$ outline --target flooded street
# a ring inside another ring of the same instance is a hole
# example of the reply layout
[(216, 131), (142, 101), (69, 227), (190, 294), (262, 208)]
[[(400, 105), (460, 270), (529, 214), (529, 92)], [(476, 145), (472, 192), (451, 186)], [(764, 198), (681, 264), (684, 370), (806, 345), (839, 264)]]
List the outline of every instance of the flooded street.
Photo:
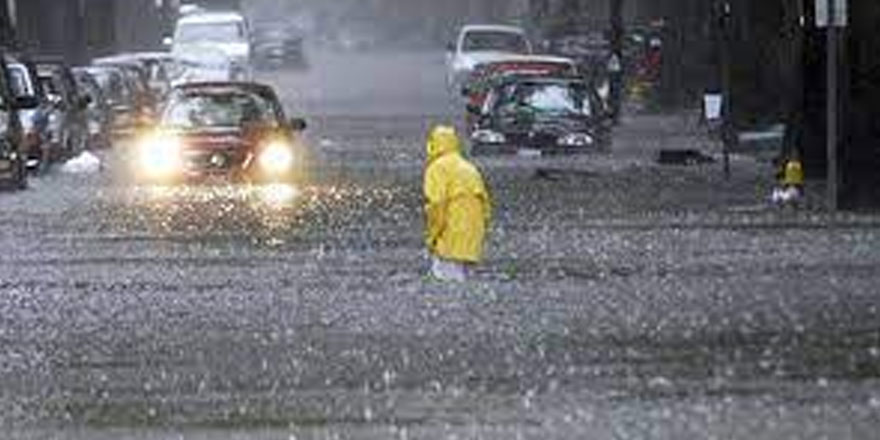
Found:
[(460, 104), (447, 89), (443, 53), (314, 53), (309, 69), (262, 72), (260, 79), (276, 87), (290, 115), (308, 119), (309, 179), (293, 186), (195, 185), (176, 188), (133, 185), (122, 170), (124, 148), (99, 152), (104, 169), (83, 175), (54, 172), (32, 183), (31, 191), (2, 194), (0, 276), (0, 431), (21, 439), (238, 439), (537, 439), (876, 438), (880, 409), (880, 216), (829, 213), (816, 208), (788, 212), (768, 205), (772, 168), (747, 157), (734, 157), (731, 180), (725, 180), (720, 163), (667, 167), (654, 161), (659, 149), (692, 147), (718, 154), (691, 114), (625, 114), (610, 152), (558, 157), (494, 157), (477, 159), (497, 205), (486, 258), (470, 284), (446, 285), (429, 280), (423, 243), (422, 190), (426, 132), (433, 124), (461, 121)]

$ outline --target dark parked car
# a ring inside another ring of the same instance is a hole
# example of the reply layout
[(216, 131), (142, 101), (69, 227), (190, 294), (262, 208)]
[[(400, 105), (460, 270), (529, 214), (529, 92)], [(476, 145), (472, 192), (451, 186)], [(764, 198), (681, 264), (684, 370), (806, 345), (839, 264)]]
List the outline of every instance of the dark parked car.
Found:
[(8, 81), (10, 77), (7, 71), (5, 57), (0, 57), (0, 182), (23, 190), (27, 185), (27, 172), (25, 164), (25, 156), (23, 148), (23, 139), (22, 128), (16, 111), (19, 105), (25, 103), (16, 99)]
[(164, 101), (171, 89), (173, 80), (183, 74), (180, 62), (171, 54), (166, 52), (134, 52), (93, 60), (94, 65), (131, 65), (139, 67), (142, 71), (148, 88), (152, 95), (153, 100), (158, 104)]
[(114, 67), (120, 70), (133, 93), (133, 100), (136, 118), (135, 125), (142, 125), (152, 121), (155, 117), (160, 99), (150, 88), (150, 76), (148, 71), (139, 60), (123, 60), (113, 57), (93, 60), (93, 65), (103, 67)]
[(40, 169), (49, 165), (51, 153), (50, 146), (51, 134), (49, 130), (49, 116), (52, 110), (50, 105), (46, 99), (34, 65), (23, 58), (8, 55), (5, 57), (9, 82), (14, 97), (18, 103), (17, 114), (23, 130), (22, 149), (28, 169)]
[(607, 149), (611, 142), (609, 118), (596, 91), (585, 80), (578, 78), (535, 76), (512, 76), (491, 91), (481, 110), (476, 130), (471, 135), (473, 153), (510, 152), (549, 153), (602, 151)]
[(85, 69), (96, 81), (101, 90), (110, 113), (110, 131), (113, 138), (127, 137), (134, 134), (138, 117), (136, 97), (136, 92), (132, 83), (126, 75), (122, 68), (111, 66), (90, 66)]
[(268, 86), (252, 83), (196, 83), (179, 86), (174, 89), (154, 131), (139, 142), (138, 160), (136, 164), (137, 174), (145, 181), (167, 183), (215, 178), (236, 181), (274, 183), (283, 183), (299, 178), (305, 170), (305, 152), (299, 133), (305, 129), (305, 122), (299, 119), (288, 121), (274, 90)]
[(88, 134), (87, 111), (89, 103), (88, 97), (81, 94), (70, 68), (59, 62), (44, 62), (37, 63), (37, 72), (45, 97), (51, 105), (51, 110), (49, 116), (49, 124), (51, 136), (49, 141), (52, 146), (53, 160), (74, 156), (88, 147)]
[(106, 148), (111, 146), (112, 138), (112, 112), (107, 99), (102, 89), (93, 75), (89, 73), (87, 68), (73, 68), (73, 74), (82, 95), (88, 97), (87, 120), (89, 143), (93, 148)]

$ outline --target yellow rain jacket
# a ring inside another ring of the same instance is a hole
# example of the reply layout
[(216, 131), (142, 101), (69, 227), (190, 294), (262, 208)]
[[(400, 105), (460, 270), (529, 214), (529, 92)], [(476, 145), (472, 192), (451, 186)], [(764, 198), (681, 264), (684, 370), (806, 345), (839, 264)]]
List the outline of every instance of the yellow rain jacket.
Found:
[(454, 129), (450, 127), (437, 127), (430, 134), (427, 147), (428, 163), (424, 178), (424, 192), (426, 200), (426, 225), (425, 238), (428, 249), (435, 255), (446, 260), (465, 263), (479, 263), (483, 257), (485, 236), (491, 216), (491, 200), (481, 175), (475, 166), (462, 156), (460, 150), (460, 143)]

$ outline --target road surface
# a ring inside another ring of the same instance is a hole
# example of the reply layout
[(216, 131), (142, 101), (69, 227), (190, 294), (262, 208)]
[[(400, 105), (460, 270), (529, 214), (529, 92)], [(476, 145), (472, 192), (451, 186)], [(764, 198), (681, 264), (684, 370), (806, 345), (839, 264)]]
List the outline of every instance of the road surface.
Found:
[(708, 145), (684, 115), (626, 115), (611, 153), (571, 158), (491, 158), (480, 161), (495, 198), (496, 212), (487, 261), (469, 285), (440, 285), (424, 279), (420, 182), (424, 134), (432, 124), (457, 119), (456, 105), (445, 90), (442, 54), (315, 54), (311, 70), (264, 73), (263, 79), (277, 86), (291, 114), (307, 116), (315, 160), (310, 180), (295, 188), (192, 187), (151, 188), (132, 185), (118, 167), (121, 151), (98, 152), (106, 166), (97, 173), (73, 174), (57, 171), (33, 181), (30, 191), (0, 194), (0, 436), (13, 439), (325, 439), (781, 439), (874, 439), (880, 424), (880, 216), (778, 211), (766, 205), (769, 169), (744, 157), (735, 159), (732, 181), (722, 180), (720, 166), (660, 167), (651, 158), (660, 147)]

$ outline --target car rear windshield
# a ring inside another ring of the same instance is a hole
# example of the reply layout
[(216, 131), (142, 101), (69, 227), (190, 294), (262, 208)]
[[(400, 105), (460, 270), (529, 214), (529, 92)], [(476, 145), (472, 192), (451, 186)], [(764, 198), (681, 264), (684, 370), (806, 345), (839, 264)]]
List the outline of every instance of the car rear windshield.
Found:
[(176, 39), (180, 42), (184, 43), (205, 42), (232, 42), (244, 40), (245, 35), (242, 23), (238, 22), (221, 22), (219, 23), (194, 23), (181, 25), (178, 30)]
[(471, 31), (466, 34), (463, 47), (463, 51), (494, 51), (525, 54), (529, 53), (529, 46), (527, 41), (523, 35), (515, 32), (491, 31)]
[(260, 123), (274, 125), (278, 122), (273, 108), (270, 103), (256, 95), (243, 93), (191, 93), (178, 96), (168, 106), (163, 117), (163, 124), (170, 127), (188, 130), (203, 128), (238, 127), (251, 123)]

